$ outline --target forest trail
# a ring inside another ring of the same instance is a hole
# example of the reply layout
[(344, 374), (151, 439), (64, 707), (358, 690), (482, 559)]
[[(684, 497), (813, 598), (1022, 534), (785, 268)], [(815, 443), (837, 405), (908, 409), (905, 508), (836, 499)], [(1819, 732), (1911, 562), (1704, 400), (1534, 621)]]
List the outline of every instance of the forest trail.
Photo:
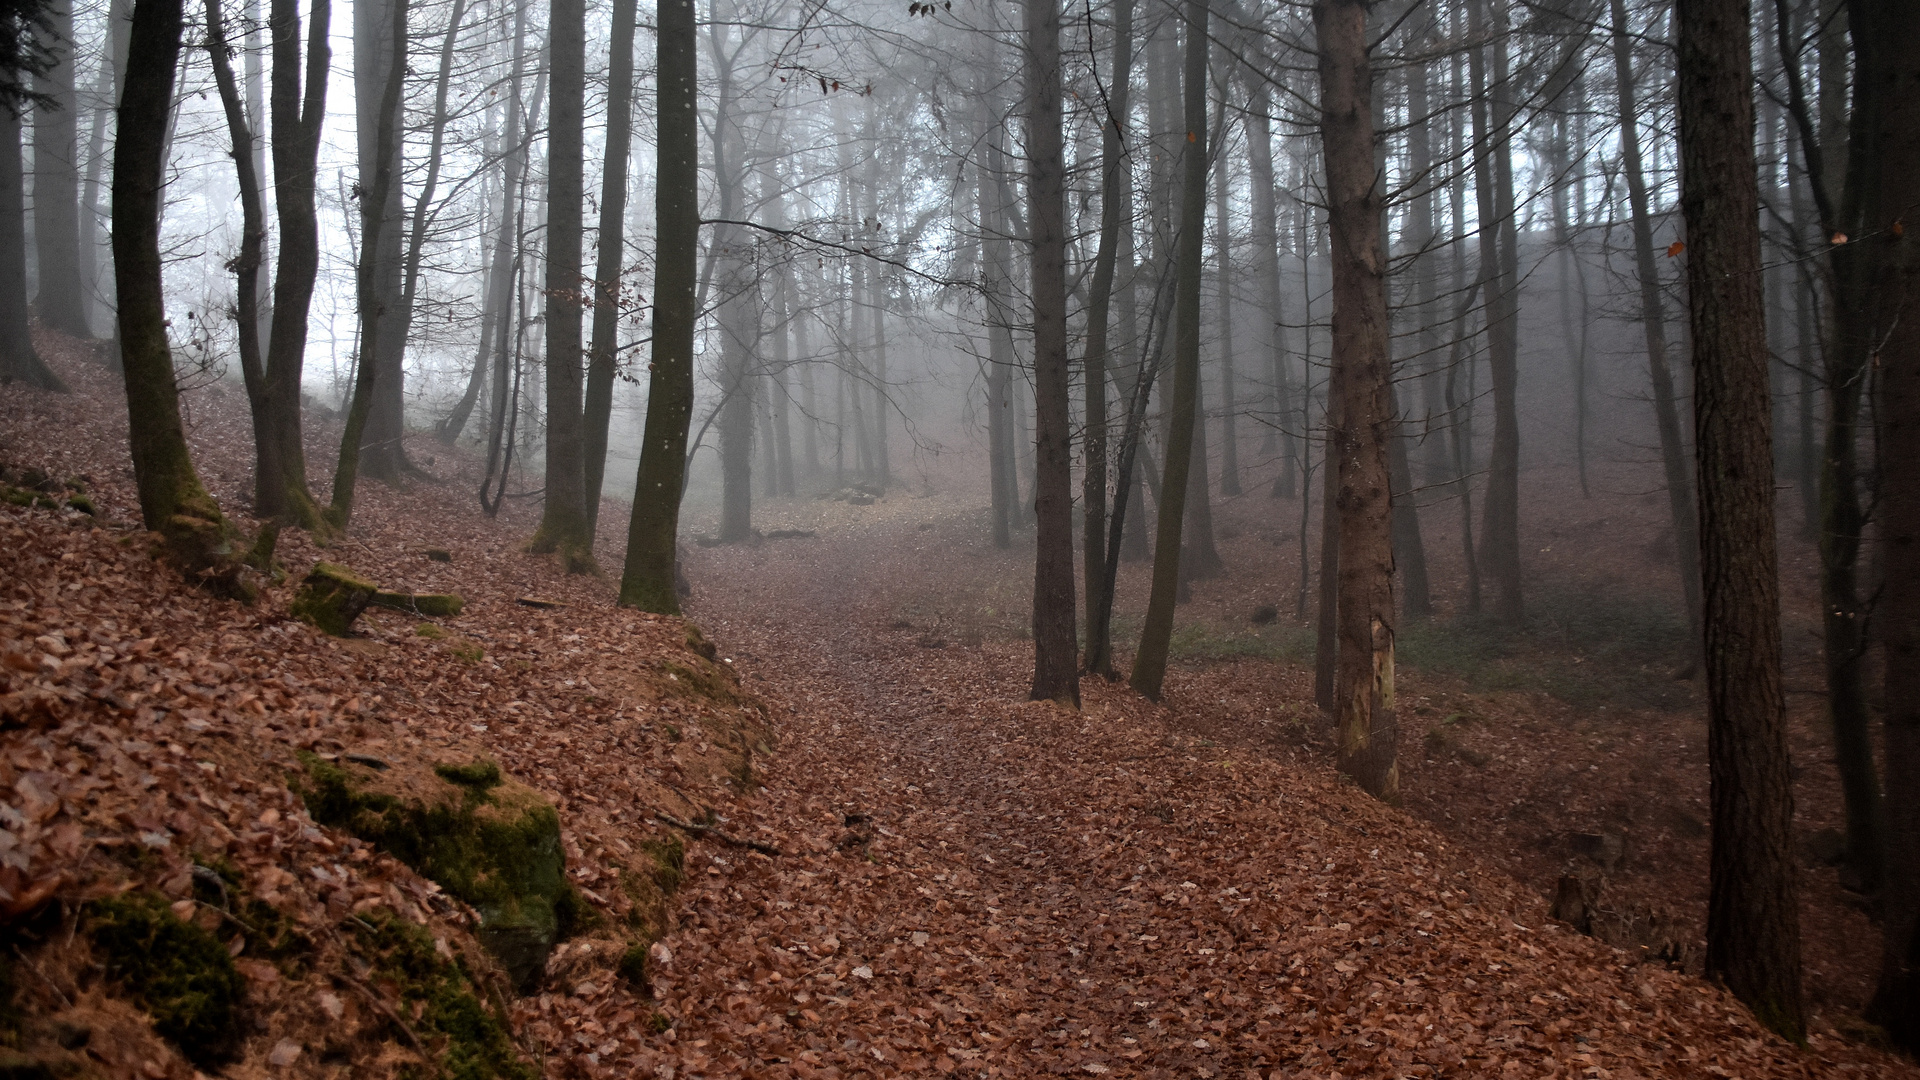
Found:
[(958, 557), (949, 521), (888, 515), (797, 540), (697, 553), (694, 612), (753, 687), (791, 708), (753, 823), (783, 836), (781, 857), (701, 847), (690, 858), (680, 928), (666, 939), (653, 986), (675, 1041), (649, 1045), (658, 1075), (1204, 1076), (1605, 1075), (1798, 1075), (1854, 1056), (1829, 1042), (1802, 1056), (1765, 1034), (1722, 992), (1616, 952), (1546, 919), (1544, 902), (1447, 846), (1440, 836), (1316, 770), (1180, 731), (1173, 714), (1091, 679), (1081, 714), (1023, 700), (1031, 649), (1022, 642), (958, 645), (895, 616), (902, 596), (928, 587), (928, 560)]

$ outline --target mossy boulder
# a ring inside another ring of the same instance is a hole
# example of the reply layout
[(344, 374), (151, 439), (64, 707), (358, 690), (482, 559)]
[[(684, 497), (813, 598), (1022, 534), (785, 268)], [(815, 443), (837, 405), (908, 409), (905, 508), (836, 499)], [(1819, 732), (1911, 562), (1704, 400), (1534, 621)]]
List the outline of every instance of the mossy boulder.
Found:
[(494, 954), (517, 987), (528, 988), (544, 970), (551, 948), (577, 920), (581, 902), (567, 879), (557, 812), (537, 791), (502, 774), (497, 765), (483, 760), (448, 761), (432, 766), (399, 760), (383, 771), (345, 759), (335, 762), (307, 755), (304, 775), (294, 782), (315, 821), (346, 831), (376, 845), (475, 908), (482, 918), (477, 937)]
[(291, 614), (334, 636), (346, 636), (354, 620), (370, 605), (379, 591), (378, 586), (344, 566), (327, 562), (317, 562), (305, 578), (291, 605)]
[(235, 1021), (245, 985), (224, 945), (209, 932), (176, 916), (165, 899), (153, 892), (137, 891), (97, 900), (87, 905), (85, 923), (93, 948), (106, 970), (152, 1018), (156, 1032), (176, 1045), (189, 1060), (205, 1069), (231, 1058), (240, 1026)]

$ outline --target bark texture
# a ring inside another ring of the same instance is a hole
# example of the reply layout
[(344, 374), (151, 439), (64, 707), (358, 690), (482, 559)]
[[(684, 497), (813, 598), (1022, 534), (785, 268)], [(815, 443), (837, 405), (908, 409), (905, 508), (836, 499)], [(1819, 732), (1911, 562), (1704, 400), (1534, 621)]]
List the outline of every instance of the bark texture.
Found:
[(1321, 94), (1321, 129), (1327, 178), (1332, 282), (1332, 364), (1339, 373), (1337, 396), (1331, 398), (1331, 467), (1337, 471), (1335, 512), (1339, 517), (1337, 651), (1334, 704), (1340, 770), (1376, 798), (1398, 801), (1397, 730), (1394, 700), (1394, 598), (1388, 443), (1395, 427), (1386, 296), (1386, 260), (1382, 230), (1383, 189), (1374, 156), (1373, 81), (1367, 49), (1367, 0), (1322, 0), (1313, 7)]
[(1762, 290), (1748, 7), (1744, 0), (1682, 0), (1676, 5), (1682, 204), (1688, 234), (1687, 273), (1695, 367), (1695, 444), (1700, 500), (1705, 662), (1709, 707), (1711, 842), (1706, 973), (1726, 984), (1766, 1026), (1798, 1042), (1805, 1029), (1791, 824), (1793, 803), (1781, 683), (1778, 566), (1776, 554), (1768, 360)]
[(693, 402), (693, 358), (699, 221), (695, 18), (692, 0), (663, 0), (658, 4), (656, 219), (656, 287), (653, 315), (650, 389), (619, 603), (662, 614), (679, 614), (675, 584), (676, 536), (687, 441)]

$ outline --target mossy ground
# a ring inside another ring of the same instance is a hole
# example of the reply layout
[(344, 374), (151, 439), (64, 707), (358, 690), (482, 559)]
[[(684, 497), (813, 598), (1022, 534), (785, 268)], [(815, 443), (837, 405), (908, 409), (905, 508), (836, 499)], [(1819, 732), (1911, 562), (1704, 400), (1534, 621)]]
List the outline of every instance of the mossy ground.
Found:
[(493, 762), (441, 763), (434, 768), (443, 790), (417, 798), (406, 798), (374, 787), (380, 775), (360, 766), (345, 766), (307, 756), (305, 778), (294, 784), (317, 822), (342, 829), (379, 847), (482, 913), (481, 937), (508, 969), (517, 984), (525, 985), (543, 967), (547, 950), (581, 919), (580, 904), (565, 876), (558, 816), (554, 808), (522, 785), (509, 785)]
[(178, 1047), (189, 1060), (202, 1067), (214, 1066), (229, 1058), (235, 1049), (244, 984), (225, 946), (209, 932), (176, 916), (164, 898), (151, 892), (137, 891), (93, 901), (85, 908), (85, 923), (89, 938), (109, 977), (123, 985), (131, 997), (152, 1016), (155, 1030)]
[(400, 1015), (411, 1016), (412, 1035), (436, 1050), (440, 1075), (449, 1080), (533, 1080), (538, 1073), (520, 1057), (503, 1018), (480, 999), (471, 974), (460, 960), (442, 956), (426, 929), (384, 912), (350, 923), (379, 981), (392, 983), (403, 1005)]

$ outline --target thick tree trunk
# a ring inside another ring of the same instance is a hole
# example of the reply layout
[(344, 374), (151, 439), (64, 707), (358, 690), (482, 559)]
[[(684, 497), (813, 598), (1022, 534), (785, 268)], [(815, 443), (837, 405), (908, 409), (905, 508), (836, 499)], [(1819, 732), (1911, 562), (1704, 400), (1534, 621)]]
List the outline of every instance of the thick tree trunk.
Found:
[(251, 591), (234, 556), (234, 531), (198, 478), (188, 450), (180, 412), (163, 295), (160, 227), (168, 124), (179, 60), (183, 19), (182, 0), (136, 0), (124, 100), (117, 119), (112, 194), (116, 286), (132, 459), (144, 525), (162, 536), (172, 559), (184, 572), (233, 594), (251, 598)]
[(1163, 683), (1180, 580), (1183, 524), (1193, 449), (1198, 392), (1202, 278), (1204, 271), (1204, 238), (1207, 203), (1207, 0), (1185, 0), (1186, 52), (1183, 93), (1186, 137), (1178, 157), (1182, 168), (1181, 200), (1176, 259), (1174, 368), (1166, 462), (1160, 495), (1151, 592), (1141, 638), (1130, 677), (1132, 688), (1150, 699), (1159, 700)]
[(1333, 304), (1332, 364), (1339, 373), (1332, 428), (1333, 454), (1338, 474), (1339, 554), (1339, 647), (1334, 698), (1340, 769), (1376, 798), (1398, 801), (1397, 728), (1394, 704), (1394, 602), (1388, 445), (1395, 429), (1386, 296), (1386, 256), (1382, 231), (1383, 187), (1375, 162), (1372, 75), (1367, 49), (1367, 0), (1319, 0), (1312, 9), (1319, 57), (1322, 137), (1327, 179)]
[(22, 126), (18, 116), (4, 103), (0, 103), (0, 385), (17, 381), (43, 389), (65, 392), (65, 385), (40, 358), (31, 337), (27, 285), (24, 180), (21, 154)]
[(1877, 265), (1875, 327), (1879, 344), (1879, 536), (1883, 581), (1876, 614), (1885, 648), (1886, 850), (1901, 856), (1887, 859), (1883, 887), (1883, 955), (1879, 984), (1867, 1015), (1909, 1052), (1920, 1051), (1920, 861), (1912, 856), (1920, 850), (1920, 475), (1911, 464), (1920, 460), (1920, 228), (1904, 220), (1920, 202), (1920, 60), (1911, 44), (1920, 38), (1920, 9), (1902, 0), (1857, 0), (1849, 6), (1857, 47), (1855, 138), (1869, 167), (1860, 178), (1864, 243), (1875, 247), (1871, 260)]
[(1686, 258), (1695, 371), (1695, 435), (1700, 502), (1712, 824), (1706, 970), (1748, 1004), (1762, 1023), (1797, 1042), (1805, 1032), (1792, 832), (1793, 799), (1780, 672), (1779, 582), (1776, 550), (1767, 349), (1761, 283), (1749, 20), (1746, 0), (1678, 0), (1676, 12), (1682, 203), (1689, 245)]
[(1107, 575), (1108, 404), (1110, 304), (1114, 290), (1121, 230), (1132, 228), (1131, 195), (1123, 186), (1131, 85), (1134, 0), (1117, 0), (1114, 10), (1111, 80), (1101, 122), (1102, 139), (1100, 228), (1088, 305), (1084, 367), (1084, 394), (1083, 573), (1086, 595), (1086, 640), (1084, 668), (1090, 674), (1112, 677), (1110, 600), (1101, 587)]
[[(717, 416), (722, 478), (722, 502), (719, 538), (726, 543), (744, 542), (751, 537), (754, 408), (752, 360), (760, 309), (757, 278), (743, 230), (726, 222), (737, 218), (745, 195), (746, 139), (741, 125), (733, 62), (737, 54), (729, 44), (729, 30), (718, 17), (709, 24), (709, 44), (717, 74), (713, 154), (721, 223), (715, 225), (709, 252), (714, 271), (713, 284), (722, 293), (717, 303), (721, 361), (720, 391), (723, 396)], [(851, 200), (850, 176), (841, 186)], [(857, 325), (859, 298), (854, 298)]]
[(1066, 278), (1066, 213), (1059, 0), (1025, 0), (1028, 211), (1035, 378), (1036, 558), (1033, 599), (1034, 672), (1029, 698), (1079, 706), (1072, 512), (1072, 466)]
[(1639, 136), (1637, 89), (1631, 54), (1631, 38), (1624, 0), (1611, 0), (1612, 42), (1618, 100), (1623, 171), (1631, 206), (1636, 272), (1639, 279), (1641, 319), (1653, 392), (1653, 401), (1688, 625), (1697, 641), (1701, 625), (1701, 588), (1697, 522), (1673, 379), (1668, 360), (1665, 305), (1654, 252), (1651, 217)]
[(680, 612), (675, 587), (676, 534), (693, 397), (693, 361), (699, 218), (695, 15), (692, 0), (660, 0), (657, 7), (657, 122), (655, 294), (648, 405), (619, 603), (666, 615)]
[(79, 179), (77, 156), (78, 102), (75, 85), (74, 17), (68, 0), (51, 0), (46, 11), (56, 62), (45, 74), (35, 78), (36, 89), (50, 100), (34, 109), (33, 209), (38, 271), (37, 313), (46, 328), (83, 338), (92, 337), (86, 315), (86, 290), (80, 274)]
[(592, 332), (584, 400), (584, 491), (589, 537), (595, 535), (603, 485), (617, 360), (621, 274), (625, 261), (625, 221), (632, 118), (634, 36), (637, 20), (637, 0), (615, 0), (612, 9), (612, 34), (608, 80), (607, 126), (594, 287)]
[(584, 489), (582, 303), (587, 289), (581, 273), (583, 232), (586, 0), (554, 0), (551, 6), (547, 193), (548, 217), (544, 291), (545, 299), (547, 436), (543, 516), (527, 549), (534, 553), (558, 553), (569, 573), (599, 573), (592, 556), (593, 535)]

